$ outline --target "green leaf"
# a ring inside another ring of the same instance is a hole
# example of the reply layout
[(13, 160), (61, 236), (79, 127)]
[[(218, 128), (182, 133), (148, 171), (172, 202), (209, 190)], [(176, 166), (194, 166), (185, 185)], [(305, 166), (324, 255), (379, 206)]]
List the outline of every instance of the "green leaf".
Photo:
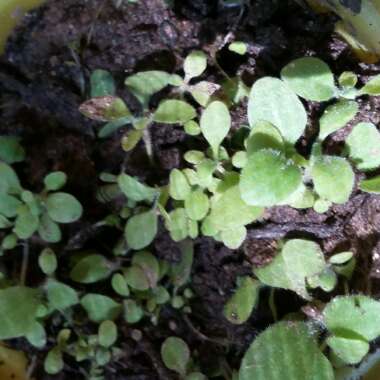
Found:
[(178, 86), (182, 84), (182, 79), (177, 75), (171, 74), (161, 71), (144, 71), (131, 76), (126, 79), (125, 83), (128, 88), (137, 98), (144, 107), (147, 107), (151, 96), (155, 93), (160, 91), (164, 88), (169, 85)]
[(209, 210), (210, 204), (209, 200), (206, 194), (202, 190), (198, 189), (193, 191), (186, 197), (185, 202), (185, 209), (187, 214), (189, 218), (195, 221), (199, 221), (203, 219), (207, 214)]
[(17, 214), (18, 208), (23, 204), (16, 197), (9, 195), (5, 193), (0, 193), (0, 214), (8, 218), (12, 218), (16, 216)]
[(360, 182), (359, 187), (362, 191), (375, 194), (380, 194), (380, 176), (377, 176), (372, 178), (364, 180), (363, 180)]
[(0, 214), (0, 229), (6, 229), (12, 227), (13, 223), (5, 217), (4, 216)]
[(180, 261), (177, 263), (173, 263), (170, 268), (170, 279), (174, 286), (178, 288), (188, 283), (190, 279), (194, 258), (194, 246), (193, 241), (189, 240), (184, 240), (186, 241), (181, 242), (179, 246), (182, 254)]
[(132, 261), (132, 266), (139, 266), (143, 271), (146, 278), (148, 279), (149, 285), (152, 288), (156, 287), (159, 279), (160, 271), (159, 263), (156, 257), (149, 252), (143, 251), (134, 254)]
[(329, 261), (331, 264), (338, 265), (345, 264), (350, 261), (353, 257), (353, 253), (350, 251), (345, 251), (347, 252), (342, 252), (334, 255), (330, 257)]
[(46, 332), (42, 324), (38, 322), (35, 322), (31, 330), (27, 333), (26, 338), (30, 344), (37, 348), (43, 349), (46, 345), (47, 339)]
[(38, 307), (40, 303), (39, 296), (39, 291), (34, 289), (20, 286), (16, 286), (0, 290), (0, 318), (1, 322), (0, 327), (0, 339), (3, 340), (16, 338), (24, 336), (32, 329), (36, 321), (36, 315)]
[(360, 91), (360, 95), (364, 95), (363, 94), (375, 96), (380, 95), (380, 75), (378, 75), (374, 77), (367, 82)]
[(186, 177), (183, 173), (183, 172), (177, 169), (173, 169), (170, 174), (169, 183), (169, 192), (171, 197), (176, 200), (185, 200), (188, 195), (190, 194), (191, 188), (189, 183)]
[(104, 96), (109, 95), (115, 95), (116, 89), (116, 85), (114, 80), (112, 74), (105, 70), (97, 69), (92, 72), (90, 78), (91, 94), (91, 98)]
[(21, 193), (22, 189), (18, 178), (16, 173), (12, 168), (12, 167), (7, 164), (3, 162), (0, 162), (0, 193), (17, 194)]
[(124, 173), (119, 175), (117, 179), (119, 187), (126, 197), (131, 200), (136, 202), (147, 201), (150, 203), (152, 203), (159, 193), (157, 190), (144, 184), (140, 182), (135, 178)]
[(69, 223), (77, 221), (82, 215), (83, 209), (81, 205), (76, 198), (69, 194), (60, 192), (49, 195), (46, 201), (46, 206), (48, 214), (53, 221), (60, 223)]
[(297, 190), (301, 183), (301, 173), (298, 167), (279, 152), (272, 150), (263, 150), (251, 155), (248, 159), (247, 165), (243, 168), (241, 176), (240, 187), (241, 194), (243, 201), (250, 205), (263, 207), (276, 205), (288, 198), (291, 194)]
[(161, 347), (161, 356), (164, 363), (166, 367), (178, 373), (183, 376), (186, 374), (187, 366), (190, 360), (190, 351), (185, 341), (180, 338), (174, 337), (168, 337), (164, 342)]
[(369, 351), (369, 346), (368, 342), (358, 339), (351, 339), (342, 337), (331, 336), (327, 338), (327, 344), (333, 351), (337, 356), (347, 364), (354, 365), (359, 363)]
[(210, 145), (216, 158), (218, 155), (219, 147), (222, 142), (227, 135), (231, 127), (231, 117), (229, 113), (228, 109), (226, 105), (220, 101), (215, 101), (210, 103), (204, 111), (201, 117), (200, 124), (201, 129), (204, 136)]
[(192, 372), (186, 376), (185, 380), (208, 380), (206, 376), (199, 372)]
[(269, 122), (279, 129), (284, 139), (291, 143), (295, 143), (302, 135), (307, 123), (307, 114), (300, 100), (289, 87), (282, 81), (276, 78), (266, 77), (255, 82), (250, 93), (248, 105), (248, 118), (250, 126), (254, 127), (255, 123), (264, 120)]
[(45, 372), (51, 375), (53, 375), (57, 374), (63, 370), (64, 364), (62, 353), (58, 346), (53, 348), (53, 349), (49, 351), (45, 359), (44, 364), (44, 368)]
[(293, 380), (334, 380), (334, 373), (331, 364), (319, 349), (317, 343), (308, 329), (306, 324), (302, 322), (287, 322), (283, 321), (275, 324), (259, 335), (253, 342), (244, 357), (240, 369), (239, 380), (276, 380), (280, 379)]
[(340, 296), (333, 299), (325, 308), (323, 313), (326, 326), (328, 330), (336, 336), (344, 336), (350, 332), (352, 332), (356, 334), (358, 338), (369, 341), (373, 340), (380, 336), (380, 325), (379, 321), (380, 311), (380, 302), (366, 296)]
[(184, 101), (172, 99), (173, 100), (165, 100), (160, 103), (158, 108), (154, 114), (154, 121), (161, 123), (174, 124), (184, 124), (196, 117), (196, 110), (191, 105)]
[(103, 280), (109, 276), (112, 270), (109, 262), (102, 255), (96, 254), (92, 254), (85, 257), (78, 262), (73, 268), (70, 273), (70, 278), (74, 281), (79, 283), (88, 284), (94, 283)]
[(236, 42), (232, 42), (228, 47), (228, 51), (229, 50), (236, 53), (237, 54), (241, 55), (245, 55), (247, 52), (248, 48), (246, 43), (241, 41), (234, 41)]
[(196, 77), (200, 76), (206, 70), (207, 66), (207, 57), (204, 52), (200, 51), (192, 51), (186, 58), (184, 62), (185, 81), (187, 82), (193, 78)]
[(315, 161), (311, 169), (311, 173), (314, 185), (314, 189), (321, 198), (328, 200), (334, 203), (342, 204), (346, 202), (349, 198), (353, 189), (355, 177), (354, 173), (349, 163), (344, 158), (332, 156), (324, 156)]
[(131, 249), (138, 250), (146, 247), (150, 245), (154, 239), (157, 233), (157, 213), (153, 210), (136, 215), (135, 215), (128, 220), (125, 231), (125, 235), (128, 245)]
[(69, 308), (79, 303), (79, 299), (76, 291), (72, 288), (67, 285), (52, 279), (49, 279), (46, 285), (47, 296), (50, 306), (58, 310), (64, 310)]
[(340, 86), (346, 88), (350, 89), (355, 87), (357, 83), (358, 79), (357, 75), (354, 72), (350, 71), (345, 71), (339, 76), (338, 81)]
[(25, 159), (25, 152), (23, 148), (20, 144), (20, 140), (18, 137), (10, 136), (0, 136), (0, 161), (4, 161), (5, 163), (10, 164), (21, 162)]
[(311, 299), (306, 289), (305, 278), (318, 274), (323, 271), (326, 265), (323, 254), (318, 244), (310, 241), (298, 239), (294, 239), (286, 242), (281, 251), (273, 260), (269, 265), (254, 270), (254, 272), (261, 282), (269, 286), (292, 290), (305, 299)]
[(60, 189), (65, 185), (67, 181), (67, 177), (65, 173), (60, 171), (56, 171), (58, 172), (53, 172), (49, 174), (44, 178), (44, 182), (46, 190), (51, 191), (56, 191)]
[(99, 323), (108, 320), (115, 320), (121, 312), (121, 305), (117, 303), (112, 299), (106, 296), (99, 294), (90, 294), (85, 295), (80, 302), (82, 306), (86, 311), (90, 320), (96, 323)]
[(247, 152), (243, 151), (239, 151), (235, 153), (232, 158), (232, 162), (233, 166), (239, 169), (243, 168), (247, 163)]
[(138, 130), (132, 129), (128, 131), (127, 131), (122, 138), (121, 145), (122, 147), (125, 152), (129, 152), (133, 150), (141, 140), (142, 139), (144, 134), (143, 130)]
[(49, 248), (46, 248), (41, 252), (39, 256), (38, 261), (39, 266), (43, 272), (45, 274), (50, 276), (51, 275), (56, 271), (58, 265), (57, 258), (53, 250)]
[(39, 218), (31, 213), (30, 208), (24, 205), (18, 209), (18, 214), (13, 231), (20, 239), (28, 239), (37, 231), (39, 224)]
[(194, 150), (190, 150), (185, 153), (184, 158), (188, 163), (196, 165), (203, 161), (204, 157), (205, 159), (205, 155), (202, 151)]
[(242, 324), (246, 322), (249, 318), (253, 310), (256, 306), (259, 298), (259, 294), (260, 284), (259, 282), (249, 277), (245, 277), (241, 279), (240, 283), (233, 296), (229, 299), (224, 308), (224, 315), (228, 321), (234, 324)]
[(334, 97), (337, 90), (334, 83), (334, 77), (328, 65), (320, 59), (312, 57), (305, 57), (294, 60), (282, 69), (281, 74), (282, 79), (300, 96), (308, 100), (315, 101), (327, 101)]
[(101, 323), (98, 330), (98, 334), (99, 344), (104, 347), (108, 348), (114, 345), (117, 339), (118, 333), (116, 324), (112, 321), (107, 320)]
[(187, 214), (184, 208), (177, 208), (169, 214), (170, 219), (166, 221), (166, 227), (170, 233), (172, 239), (177, 242), (183, 240), (187, 237), (189, 232), (188, 227), (188, 219)]
[(50, 243), (56, 243), (60, 241), (62, 237), (61, 231), (59, 225), (51, 219), (47, 213), (43, 213), (40, 219), (39, 223), (38, 232), (40, 236), (45, 242)]
[(113, 275), (111, 282), (113, 290), (120, 295), (126, 297), (128, 297), (130, 293), (125, 277), (121, 274), (117, 273)]
[(242, 199), (240, 193), (239, 187), (236, 185), (226, 190), (219, 198), (218, 198), (212, 203), (210, 216), (209, 217), (209, 221), (214, 225), (217, 230), (231, 230), (249, 224), (260, 217), (264, 211), (262, 207), (248, 206)]
[(148, 290), (151, 286), (149, 277), (146, 274), (143, 268), (138, 265), (134, 265), (124, 270), (125, 279), (127, 283), (130, 287), (139, 291), (143, 291)]
[(123, 302), (124, 308), (124, 318), (127, 323), (132, 324), (138, 323), (143, 317), (144, 315), (144, 310), (133, 300), (127, 300)]
[(100, 129), (98, 133), (98, 137), (100, 138), (104, 138), (108, 137), (118, 130), (120, 128), (132, 123), (133, 119), (131, 116), (126, 116), (109, 122)]
[(191, 136), (196, 136), (200, 134), (201, 132), (200, 126), (199, 125), (196, 121), (192, 120), (191, 120), (184, 124), (184, 127), (185, 133)]
[(239, 226), (229, 230), (223, 230), (221, 233), (221, 240), (223, 241), (224, 245), (231, 249), (237, 249), (241, 246), (245, 239), (247, 235), (247, 229), (243, 226)]
[(358, 169), (363, 171), (376, 169), (380, 164), (380, 133), (377, 129), (376, 126), (371, 123), (359, 123), (354, 128), (346, 140), (346, 144), (348, 148), (350, 157), (355, 163)]
[(337, 131), (345, 126), (349, 122), (354, 118), (358, 111), (358, 104), (354, 101), (345, 100), (341, 100), (336, 103), (327, 107), (322, 116), (320, 120), (320, 129), (319, 138), (323, 140), (329, 135)]
[(199, 104), (203, 107), (206, 107), (211, 99), (214, 93), (215, 93), (219, 90), (221, 86), (212, 82), (204, 81), (202, 81), (197, 83), (194, 85), (186, 87), (193, 97), (197, 102)]

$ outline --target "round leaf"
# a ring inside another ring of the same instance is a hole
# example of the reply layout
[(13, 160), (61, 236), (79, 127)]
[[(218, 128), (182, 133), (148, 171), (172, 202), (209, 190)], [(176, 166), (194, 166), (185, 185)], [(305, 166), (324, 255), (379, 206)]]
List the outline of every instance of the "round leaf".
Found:
[(184, 68), (186, 81), (188, 81), (193, 78), (196, 77), (200, 76), (205, 70), (207, 66), (207, 58), (205, 54), (201, 51), (192, 51), (186, 58), (184, 64)]
[(125, 231), (125, 235), (128, 245), (131, 249), (138, 250), (146, 247), (150, 245), (154, 239), (156, 235), (157, 231), (157, 216), (155, 211), (149, 211), (136, 215), (130, 218), (127, 223)]
[(111, 347), (116, 341), (117, 339), (117, 328), (116, 324), (112, 321), (103, 321), (99, 327), (98, 334), (99, 344), (104, 347), (107, 348)]
[(48, 248), (42, 251), (39, 257), (38, 262), (41, 269), (46, 275), (52, 275), (55, 271), (57, 268), (57, 259), (55, 254), (53, 250), (52, 250)]
[(52, 243), (56, 243), (60, 241), (62, 236), (60, 228), (58, 224), (51, 219), (47, 213), (45, 213), (41, 216), (39, 224), (38, 231), (38, 232), (40, 236), (45, 242)]
[(161, 123), (174, 124), (184, 124), (196, 117), (196, 110), (191, 105), (184, 101), (178, 100), (165, 100), (161, 102), (159, 106), (154, 115), (154, 121)]
[(46, 201), (47, 212), (52, 220), (59, 223), (69, 223), (77, 221), (81, 217), (83, 210), (81, 205), (76, 198), (69, 194), (60, 192), (49, 195)]
[(177, 372), (183, 376), (185, 375), (187, 366), (189, 362), (190, 358), (190, 351), (186, 343), (182, 339), (175, 337), (170, 337), (166, 339), (161, 348), (161, 356), (164, 363), (166, 367), (172, 370)]
[(1, 160), (9, 164), (20, 162), (25, 159), (25, 152), (19, 142), (19, 138), (11, 136), (0, 136), (0, 160)]
[(210, 206), (208, 196), (201, 190), (195, 190), (188, 195), (185, 200), (185, 209), (187, 214), (190, 219), (197, 221), (202, 220), (207, 214)]
[(247, 235), (247, 229), (243, 226), (238, 226), (233, 229), (229, 230), (223, 230), (221, 233), (221, 240), (223, 241), (224, 245), (231, 249), (237, 249), (241, 246), (245, 239)]
[(96, 254), (92, 254), (85, 257), (78, 262), (70, 272), (70, 278), (74, 281), (79, 283), (88, 284), (97, 282), (102, 280), (108, 277), (111, 272), (111, 268), (107, 260), (101, 255)]
[(190, 192), (191, 188), (189, 183), (185, 175), (180, 170), (176, 169), (175, 169), (170, 172), (169, 186), (169, 192), (171, 197), (176, 200), (182, 200), (186, 199), (186, 198)]
[(50, 279), (48, 282), (46, 287), (49, 304), (52, 308), (59, 310), (63, 310), (75, 305), (79, 302), (79, 299), (76, 291), (72, 288), (65, 284), (59, 282), (55, 280)]
[(113, 320), (117, 318), (121, 311), (121, 305), (117, 303), (112, 299), (108, 297), (104, 296), (100, 294), (93, 294), (89, 293), (82, 298), (80, 302), (82, 306), (86, 311), (90, 320), (96, 323), (102, 322), (106, 320)]
[(54, 172), (49, 174), (44, 178), (44, 182), (45, 186), (48, 191), (54, 191), (58, 190), (64, 186), (66, 184), (67, 178), (66, 174), (63, 172), (57, 171), (59, 172)]

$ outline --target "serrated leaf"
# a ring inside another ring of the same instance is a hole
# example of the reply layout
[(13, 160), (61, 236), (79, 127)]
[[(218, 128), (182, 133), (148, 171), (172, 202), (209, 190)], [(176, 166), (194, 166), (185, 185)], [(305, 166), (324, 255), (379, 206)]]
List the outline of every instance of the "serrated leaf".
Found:
[(307, 115), (303, 105), (299, 99), (289, 86), (279, 79), (270, 77), (265, 77), (255, 82), (250, 93), (248, 105), (248, 118), (250, 126), (253, 127), (258, 122), (264, 120), (269, 122), (279, 129), (281, 134), (285, 140), (291, 143), (295, 143), (302, 135), (307, 123)]
[(160, 103), (158, 108), (154, 114), (154, 121), (161, 123), (172, 124), (184, 124), (196, 117), (196, 110), (191, 105), (184, 101), (172, 99), (173, 100), (165, 100)]
[(229, 299), (224, 308), (224, 315), (228, 321), (234, 324), (242, 324), (246, 322), (249, 318), (258, 301), (259, 294), (260, 284), (259, 282), (249, 277), (244, 277), (241, 281), (233, 296)]
[(56, 270), (58, 265), (57, 258), (53, 250), (46, 248), (40, 254), (38, 260), (39, 267), (40, 267), (44, 274), (48, 275), (52, 275)]
[(317, 344), (313, 337), (310, 333), (305, 323), (301, 322), (279, 322), (266, 330), (255, 339), (246, 353), (241, 364), (239, 375), (239, 380), (276, 380), (280, 379), (293, 380), (334, 380), (334, 373), (331, 364), (319, 349)]
[(322, 116), (320, 120), (320, 130), (319, 137), (322, 141), (329, 135), (337, 131), (345, 126), (349, 122), (354, 118), (358, 111), (358, 104), (354, 101), (345, 100), (341, 100), (336, 103), (327, 107)]
[(23, 148), (20, 143), (20, 139), (18, 137), (10, 136), (0, 136), (0, 160), (8, 164), (14, 164), (12, 163), (22, 162), (25, 158), (25, 152)]
[(313, 57), (303, 57), (295, 60), (291, 62), (282, 69), (281, 74), (282, 79), (300, 96), (308, 100), (315, 101), (325, 101), (329, 100), (335, 96), (336, 88), (334, 82), (334, 77), (328, 65), (320, 59)]
[(82, 215), (83, 209), (81, 205), (77, 199), (71, 195), (63, 192), (57, 192), (59, 193), (54, 193), (48, 196), (46, 200), (46, 206), (48, 214), (53, 221), (60, 223), (71, 223), (77, 221)]
[(202, 190), (198, 189), (189, 193), (185, 200), (185, 209), (187, 214), (189, 218), (195, 221), (199, 221), (203, 219), (207, 214), (209, 210), (210, 204), (209, 200), (206, 194)]
[(21, 193), (22, 189), (17, 175), (16, 173), (12, 168), (12, 167), (7, 164), (3, 162), (0, 162), (0, 193), (17, 194)]
[(208, 105), (208, 106), (204, 111), (201, 117), (200, 124), (201, 129), (204, 136), (210, 145), (216, 158), (218, 155), (219, 147), (222, 142), (227, 135), (231, 127), (231, 117), (229, 113), (228, 109), (226, 105), (220, 101), (214, 101)]
[(240, 189), (242, 198), (248, 205), (266, 207), (278, 204), (286, 199), (297, 190), (301, 183), (301, 172), (294, 162), (286, 158), (280, 152), (272, 150), (261, 150), (249, 156), (247, 164), (243, 169), (241, 174)]
[(186, 58), (184, 62), (185, 81), (188, 81), (195, 77), (202, 75), (202, 73), (206, 70), (207, 64), (207, 57), (205, 53), (201, 51), (192, 51)]
[(185, 341), (180, 338), (174, 337), (168, 337), (164, 342), (161, 347), (161, 356), (164, 363), (166, 367), (178, 373), (183, 376), (185, 375), (187, 366), (189, 362), (190, 358), (190, 351)]
[(128, 220), (125, 230), (125, 235), (128, 245), (132, 249), (137, 250), (142, 249), (150, 245), (156, 236), (158, 223), (157, 219), (157, 215), (154, 210), (145, 212), (135, 215)]
[(307, 291), (305, 282), (306, 278), (316, 275), (323, 271), (326, 265), (323, 254), (318, 244), (307, 240), (297, 239), (286, 241), (281, 251), (273, 260), (269, 265), (254, 270), (254, 272), (261, 282), (269, 286), (292, 290), (305, 299), (311, 299)]
[(64, 310), (73, 306), (79, 303), (79, 299), (76, 291), (72, 288), (67, 285), (52, 279), (49, 279), (46, 286), (47, 296), (50, 306), (58, 310)]
[(329, 336), (326, 341), (328, 345), (338, 357), (346, 363), (351, 365), (358, 364), (364, 357), (368, 353), (369, 349), (369, 345), (366, 341), (358, 339), (349, 339), (344, 337)]
[(117, 332), (117, 328), (116, 324), (112, 321), (105, 321), (100, 324), (98, 331), (98, 334), (99, 344), (104, 347), (107, 348), (111, 347), (116, 342), (118, 334)]
[(117, 303), (109, 297), (98, 294), (90, 294), (85, 295), (80, 302), (82, 306), (88, 314), (90, 320), (96, 323), (102, 322), (106, 320), (113, 320), (117, 318), (121, 311), (121, 305)]
[(79, 283), (88, 284), (94, 283), (103, 280), (109, 276), (112, 270), (109, 263), (104, 256), (97, 254), (91, 254), (81, 259), (73, 268), (70, 273), (70, 278), (74, 281)]
[(364, 180), (363, 180), (360, 182), (359, 187), (362, 191), (375, 194), (380, 194), (380, 176), (377, 176), (372, 178)]
[(152, 203), (159, 193), (157, 190), (144, 184), (140, 182), (135, 178), (124, 173), (119, 175), (117, 179), (119, 187), (126, 197), (131, 200), (136, 202), (147, 201), (150, 203)]
[(331, 202), (341, 204), (345, 203), (349, 198), (353, 189), (355, 177), (354, 173), (349, 163), (344, 158), (332, 156), (324, 156), (315, 161), (311, 169), (311, 173), (315, 190), (320, 197)]
[(380, 133), (377, 129), (376, 126), (371, 123), (358, 123), (353, 129), (347, 138), (346, 143), (349, 153), (350, 158), (354, 161), (358, 169), (363, 171), (372, 170), (380, 166)]
[(169, 192), (171, 197), (176, 200), (185, 200), (188, 195), (190, 194), (191, 188), (189, 183), (186, 177), (183, 172), (177, 169), (173, 169), (170, 174), (169, 183)]
[(116, 85), (114, 80), (112, 74), (105, 70), (97, 69), (92, 72), (90, 78), (91, 94), (91, 98), (104, 96), (109, 95), (115, 95), (116, 89)]

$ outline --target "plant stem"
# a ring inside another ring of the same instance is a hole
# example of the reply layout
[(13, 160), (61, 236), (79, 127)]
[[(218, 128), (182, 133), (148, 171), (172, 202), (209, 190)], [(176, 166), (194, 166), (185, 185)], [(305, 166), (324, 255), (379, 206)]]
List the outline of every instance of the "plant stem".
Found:
[(23, 244), (23, 255), (21, 268), (20, 275), (20, 283), (23, 287), (25, 285), (26, 281), (26, 277), (28, 268), (29, 260), (29, 245), (28, 241), (25, 240)]
[(278, 316), (277, 309), (275, 303), (275, 296), (274, 298), (275, 293), (275, 289), (273, 288), (271, 288), (269, 298), (269, 307), (272, 313), (274, 321), (278, 321)]

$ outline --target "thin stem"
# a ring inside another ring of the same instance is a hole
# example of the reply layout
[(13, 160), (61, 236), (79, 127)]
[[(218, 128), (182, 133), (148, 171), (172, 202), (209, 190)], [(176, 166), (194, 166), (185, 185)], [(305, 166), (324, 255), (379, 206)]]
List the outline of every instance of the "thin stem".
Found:
[(26, 239), (23, 244), (23, 255), (21, 268), (20, 275), (20, 283), (23, 287), (25, 285), (26, 281), (27, 272), (29, 263), (29, 243)]
[(278, 321), (278, 316), (277, 309), (275, 303), (275, 296), (274, 298), (275, 293), (275, 289), (273, 288), (271, 288), (269, 298), (269, 307), (272, 313), (274, 321)]

